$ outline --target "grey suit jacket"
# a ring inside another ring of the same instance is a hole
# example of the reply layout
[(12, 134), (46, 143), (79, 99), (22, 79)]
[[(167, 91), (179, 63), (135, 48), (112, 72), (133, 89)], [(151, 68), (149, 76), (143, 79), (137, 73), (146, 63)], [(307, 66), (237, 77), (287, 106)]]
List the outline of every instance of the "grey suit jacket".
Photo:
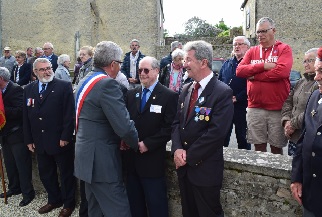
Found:
[[(97, 182), (116, 182), (122, 180), (121, 159), (121, 155), (119, 146), (121, 139), (136, 151), (138, 147), (138, 135), (134, 126), (134, 122), (130, 120), (130, 117), (124, 103), (122, 91), (118, 82), (110, 78), (105, 78), (96, 83), (85, 99), (82, 109), (79, 116), (78, 130), (76, 135), (75, 156), (75, 176), (88, 183)], [(90, 72), (85, 78), (81, 80), (77, 88), (76, 93), (77, 93), (85, 80), (96, 72)]]

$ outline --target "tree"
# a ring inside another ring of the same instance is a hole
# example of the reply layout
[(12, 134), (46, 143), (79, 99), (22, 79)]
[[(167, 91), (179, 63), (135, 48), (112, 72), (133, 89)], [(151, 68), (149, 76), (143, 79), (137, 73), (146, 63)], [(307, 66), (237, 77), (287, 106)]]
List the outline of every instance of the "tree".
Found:
[(208, 23), (204, 20), (200, 19), (200, 18), (195, 16), (191, 18), (184, 24), (185, 30), (184, 36), (197, 37), (214, 37), (218, 35), (222, 30)]

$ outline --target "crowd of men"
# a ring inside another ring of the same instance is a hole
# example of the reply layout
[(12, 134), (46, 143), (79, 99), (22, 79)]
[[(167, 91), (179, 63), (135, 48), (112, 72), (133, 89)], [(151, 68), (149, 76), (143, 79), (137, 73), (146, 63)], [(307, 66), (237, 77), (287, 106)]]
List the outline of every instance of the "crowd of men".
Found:
[[(172, 141), (171, 151), (177, 172), (182, 206), (182, 216), (187, 217), (223, 217), (224, 213), (220, 199), (224, 168), (223, 147), (228, 145), (234, 123), (238, 148), (250, 150), (253, 143), (256, 151), (265, 151), (269, 142), (272, 154), (283, 154), (282, 149), (295, 131), (292, 119), (295, 115), (286, 103), (298, 94), (296, 90), (310, 85), (310, 90), (302, 104), (308, 102), (307, 106), (300, 105), (304, 134), (291, 143), (296, 146), (293, 163), (291, 191), (296, 200), (303, 205), (303, 216), (322, 216), (318, 206), (322, 203), (321, 188), (322, 181), (321, 122), (322, 64), (322, 49), (305, 52), (304, 66), (316, 82), (303, 82), (290, 92), (289, 77), (293, 62), (292, 51), (289, 45), (275, 39), (276, 26), (272, 19), (265, 17), (259, 20), (256, 26), (256, 34), (260, 45), (251, 47), (248, 38), (239, 35), (233, 39), (232, 57), (226, 61), (217, 77), (212, 71), (213, 46), (205, 41), (190, 41), (183, 46), (178, 40), (171, 44), (171, 53), (159, 62), (156, 58), (141, 54), (139, 40), (133, 39), (130, 43), (130, 51), (122, 58), (122, 49), (115, 42), (101, 41), (95, 47), (85, 46), (80, 49), (80, 63), (74, 87), (71, 80), (60, 79), (54, 73), (60, 62), (70, 62), (70, 58), (61, 59), (53, 53), (53, 44), (47, 41), (42, 48), (36, 47), (34, 57), (30, 46), (26, 52), (16, 52), (16, 58), (12, 57), (10, 47), (4, 47), (4, 56), (0, 58), (0, 86), (7, 121), (1, 132), (2, 138), (1, 142), (8, 179), (8, 192), (2, 193), (0, 197), (22, 194), (23, 198), (19, 206), (26, 206), (32, 202), (35, 196), (32, 180), (32, 165), (31, 152), (37, 156), (39, 175), (48, 195), (48, 202), (37, 211), (44, 214), (62, 206), (59, 217), (71, 216), (76, 206), (75, 196), (77, 179), (80, 180), (80, 202), (79, 216), (152, 217), (169, 217), (165, 167), (166, 143)], [(180, 82), (179, 93), (159, 83), (159, 71), (168, 66), (170, 82), (176, 85), (179, 70), (191, 79), (189, 83)], [(183, 51), (183, 67), (177, 67), (175, 59)], [(25, 74), (21, 67), (32, 67), (32, 71)], [(22, 82), (27, 77), (28, 83)]]

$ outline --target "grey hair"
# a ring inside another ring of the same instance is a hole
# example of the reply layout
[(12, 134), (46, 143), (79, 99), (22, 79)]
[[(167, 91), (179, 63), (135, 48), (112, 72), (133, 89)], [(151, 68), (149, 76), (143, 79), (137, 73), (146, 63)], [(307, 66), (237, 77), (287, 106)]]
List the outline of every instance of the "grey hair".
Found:
[(36, 69), (36, 67), (38, 63), (38, 62), (43, 63), (49, 63), (51, 68), (52, 66), (52, 65), (50, 61), (46, 58), (38, 58), (34, 61), (33, 65), (33, 69)]
[(65, 61), (70, 61), (70, 56), (66, 54), (62, 54), (58, 57), (57, 64), (59, 65), (63, 65)]
[(44, 45), (47, 44), (50, 48), (54, 49), (53, 44), (51, 42), (48, 42), (44, 43)]
[(140, 47), (140, 43), (139, 40), (135, 39), (132, 39), (130, 43), (130, 46), (133, 42), (137, 42)]
[(10, 80), (11, 74), (7, 68), (5, 67), (0, 67), (0, 77), (2, 77), (4, 81), (8, 82)]
[(305, 55), (312, 53), (315, 55), (316, 58), (317, 54), (319, 48), (312, 48), (310, 49), (309, 50), (305, 52)]
[(43, 49), (40, 47), (36, 47), (34, 51), (35, 51), (36, 54), (38, 51), (42, 51), (43, 53)]
[(185, 53), (184, 51), (180, 49), (178, 49), (174, 50), (171, 54), (172, 58), (173, 61), (176, 57), (180, 56), (178, 57), (184, 57)]
[(238, 39), (242, 39), (247, 46), (250, 47), (250, 42), (246, 36), (236, 36), (233, 40), (233, 44), (234, 42), (234, 41)]
[(149, 60), (151, 64), (151, 67), (154, 69), (158, 68), (159, 70), (160, 68), (160, 62), (155, 58), (151, 56), (146, 56), (140, 60), (140, 62), (144, 60)]
[(122, 54), (123, 52), (121, 48), (115, 43), (111, 41), (104, 41), (100, 42), (96, 45), (93, 60), (93, 66), (96, 67), (101, 68), (105, 67), (109, 65), (114, 61), (117, 60), (117, 61), (121, 61)]
[(194, 55), (197, 60), (201, 60), (206, 59), (208, 60), (208, 65), (209, 69), (213, 69), (212, 68), (213, 50), (212, 45), (204, 41), (201, 40), (197, 41), (192, 41), (187, 43), (184, 47), (184, 51), (188, 52), (188, 51), (192, 50), (196, 51)]
[(173, 51), (181, 45), (182, 45), (182, 43), (178, 41), (173, 41), (171, 44), (171, 51)]
[(257, 25), (267, 22), (269, 22), (272, 28), (275, 28), (275, 24), (274, 20), (270, 19), (272, 18), (266, 17), (262, 17), (257, 23)]

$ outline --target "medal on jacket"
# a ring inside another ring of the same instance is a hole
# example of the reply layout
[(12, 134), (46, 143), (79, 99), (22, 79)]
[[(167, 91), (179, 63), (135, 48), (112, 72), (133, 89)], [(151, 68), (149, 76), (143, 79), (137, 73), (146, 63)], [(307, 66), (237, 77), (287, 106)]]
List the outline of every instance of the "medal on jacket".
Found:
[(311, 112), (311, 116), (313, 117), (317, 112), (313, 109)]

